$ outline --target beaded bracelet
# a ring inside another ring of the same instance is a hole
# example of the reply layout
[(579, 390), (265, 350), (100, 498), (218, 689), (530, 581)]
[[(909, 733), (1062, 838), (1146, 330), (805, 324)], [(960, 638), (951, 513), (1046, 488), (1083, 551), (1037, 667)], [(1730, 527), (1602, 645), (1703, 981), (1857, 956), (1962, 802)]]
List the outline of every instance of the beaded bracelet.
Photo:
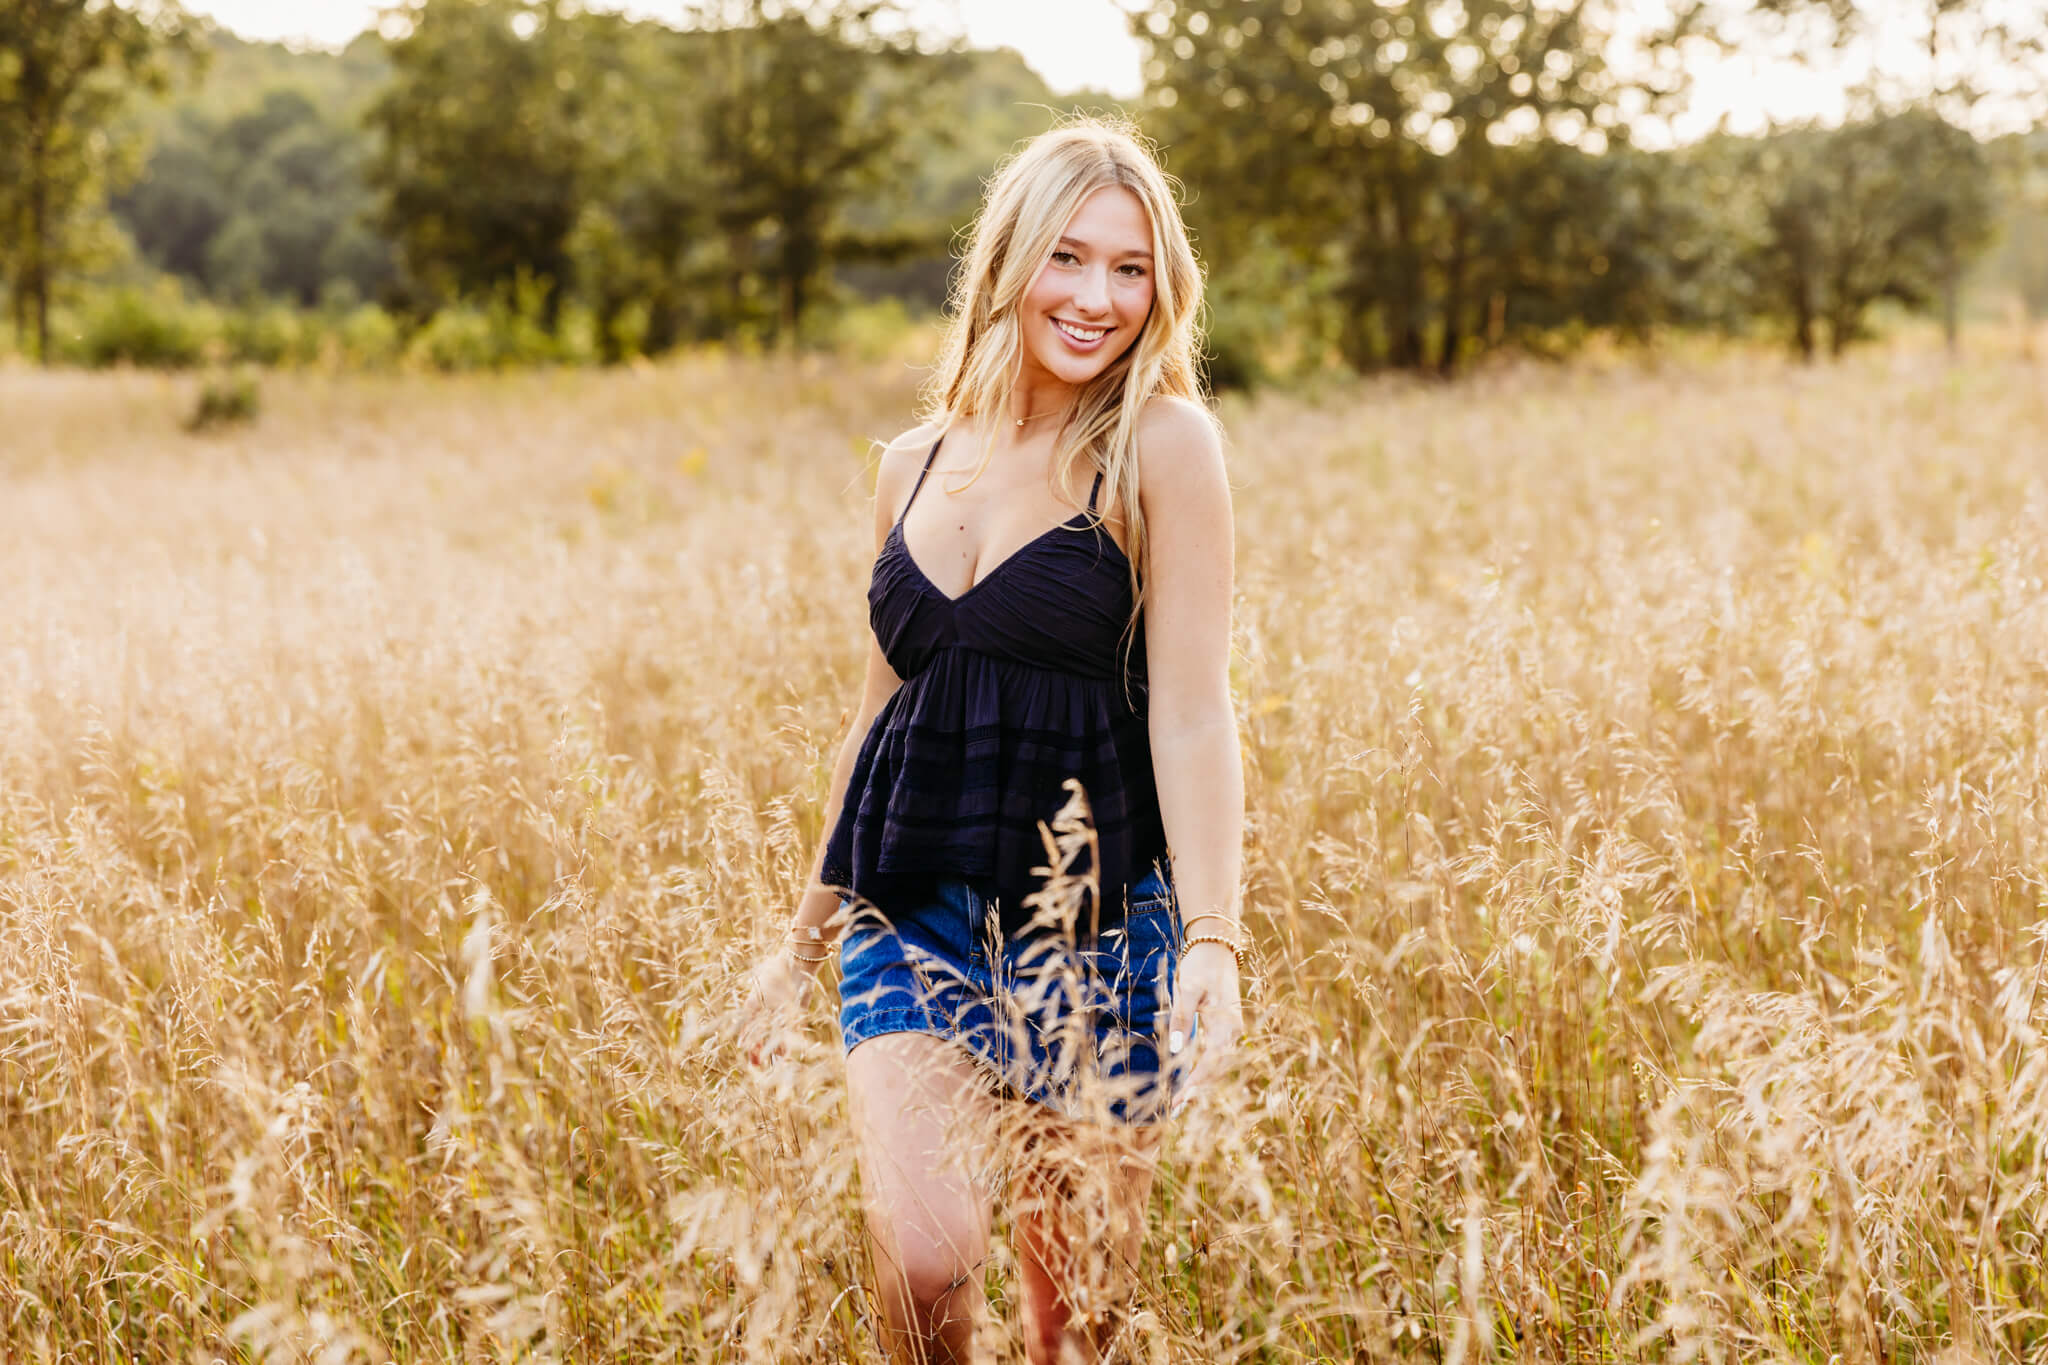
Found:
[[(827, 940), (822, 930), (815, 926), (792, 926), (785, 935), (786, 943), (790, 948), (792, 958), (807, 963), (820, 963), (830, 959), (833, 949), (838, 947), (838, 939)], [(823, 952), (814, 957), (793, 951), (798, 943), (824, 948)]]
[(1215, 934), (1198, 934), (1184, 937), (1179, 956), (1184, 959), (1188, 951), (1197, 943), (1209, 942), (1220, 943), (1231, 949), (1236, 967), (1241, 971), (1244, 964), (1245, 950), (1236, 936), (1226, 936)]

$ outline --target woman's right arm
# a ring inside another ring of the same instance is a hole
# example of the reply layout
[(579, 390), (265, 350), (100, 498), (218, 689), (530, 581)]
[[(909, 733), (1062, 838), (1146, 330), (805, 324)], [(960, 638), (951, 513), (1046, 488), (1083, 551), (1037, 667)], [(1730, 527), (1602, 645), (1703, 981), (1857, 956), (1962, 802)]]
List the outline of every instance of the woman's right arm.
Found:
[(818, 856), (813, 861), (811, 875), (791, 925), (792, 934), (809, 939), (812, 928), (818, 930), (821, 941), (829, 942), (838, 932), (824, 927), (839, 905), (840, 892), (820, 882), (825, 846), (837, 824), (860, 748), (879, 711), (901, 683), (871, 637), (865, 679), (860, 704), (834, 763)]
[[(825, 926), (839, 906), (840, 892), (820, 883), (824, 850), (843, 808), (853, 767), (874, 719), (901, 683), (870, 630), (864, 683), (859, 704), (836, 758), (831, 779), (819, 854), (813, 861), (811, 876), (791, 925), (791, 932), (806, 939), (814, 928), (828, 943), (838, 932)], [(879, 555), (925, 456), (928, 439), (922, 426), (891, 443), (881, 457), (874, 498), (875, 552)], [(818, 950), (805, 948), (806, 956), (815, 956)]]
[[(839, 908), (839, 892), (820, 883), (824, 845), (836, 826), (859, 750), (877, 714), (901, 684), (870, 631), (865, 679), (859, 706), (834, 765), (825, 814), (825, 835), (790, 928), (779, 948), (759, 961), (749, 974), (751, 985), (739, 1012), (739, 1039), (746, 1054), (757, 1066), (781, 1054), (786, 1045), (785, 1032), (774, 1021), (799, 1009), (813, 988), (820, 964), (831, 956), (818, 948), (793, 948), (789, 936), (816, 929), (824, 943), (837, 938), (839, 930), (825, 927)], [(906, 501), (925, 454), (926, 428), (920, 427), (886, 447), (880, 462), (874, 498), (875, 546), (879, 556), (900, 506)]]

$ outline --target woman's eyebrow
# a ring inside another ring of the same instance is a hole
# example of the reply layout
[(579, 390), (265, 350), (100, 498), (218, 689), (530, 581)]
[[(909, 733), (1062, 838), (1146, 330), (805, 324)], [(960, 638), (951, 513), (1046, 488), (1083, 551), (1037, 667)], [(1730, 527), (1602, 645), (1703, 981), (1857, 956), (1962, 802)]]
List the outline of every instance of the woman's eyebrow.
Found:
[[(1061, 236), (1058, 244), (1074, 246), (1086, 250), (1090, 249), (1090, 244), (1082, 240), (1068, 236)], [(1149, 262), (1153, 259), (1152, 254), (1147, 250), (1137, 249), (1122, 253), (1125, 258), (1141, 258)]]

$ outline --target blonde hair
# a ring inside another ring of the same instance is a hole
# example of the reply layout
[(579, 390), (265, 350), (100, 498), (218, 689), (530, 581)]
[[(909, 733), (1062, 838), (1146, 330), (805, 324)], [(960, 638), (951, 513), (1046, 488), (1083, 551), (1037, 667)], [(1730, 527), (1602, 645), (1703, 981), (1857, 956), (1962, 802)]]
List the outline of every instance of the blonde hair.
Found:
[[(1070, 121), (1035, 137), (998, 167), (971, 230), (962, 267), (955, 278), (938, 364), (926, 387), (921, 418), (942, 434), (966, 416), (1002, 413), (1022, 365), (1024, 344), (1017, 310), (1077, 209), (1096, 190), (1119, 185), (1137, 196), (1150, 219), (1154, 288), (1152, 307), (1135, 341), (1100, 374), (1080, 387), (1067, 420), (1055, 437), (1051, 466), (1056, 487), (1072, 488), (1077, 464), (1099, 470), (1123, 511), (1134, 604), (1126, 629), (1125, 658), (1142, 606), (1146, 537), (1138, 494), (1137, 420), (1150, 398), (1163, 395), (1193, 399), (1204, 413), (1198, 367), (1203, 278), (1174, 194), (1175, 184), (1130, 122), (1091, 117)], [(991, 424), (974, 477), (985, 469), (993, 449)]]

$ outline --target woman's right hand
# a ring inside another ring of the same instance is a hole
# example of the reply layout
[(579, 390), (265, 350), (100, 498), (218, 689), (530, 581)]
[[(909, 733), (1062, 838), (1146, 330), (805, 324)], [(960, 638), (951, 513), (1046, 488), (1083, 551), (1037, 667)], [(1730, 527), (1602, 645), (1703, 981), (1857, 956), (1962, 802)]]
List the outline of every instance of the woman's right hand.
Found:
[[(802, 961), (786, 944), (748, 970), (749, 991), (739, 1011), (739, 1043), (752, 1065), (759, 1066), (784, 1054), (788, 1049), (788, 1033), (799, 1025), (802, 1012), (816, 986), (816, 978), (822, 963)], [(817, 957), (820, 951), (807, 945), (806, 956)]]

